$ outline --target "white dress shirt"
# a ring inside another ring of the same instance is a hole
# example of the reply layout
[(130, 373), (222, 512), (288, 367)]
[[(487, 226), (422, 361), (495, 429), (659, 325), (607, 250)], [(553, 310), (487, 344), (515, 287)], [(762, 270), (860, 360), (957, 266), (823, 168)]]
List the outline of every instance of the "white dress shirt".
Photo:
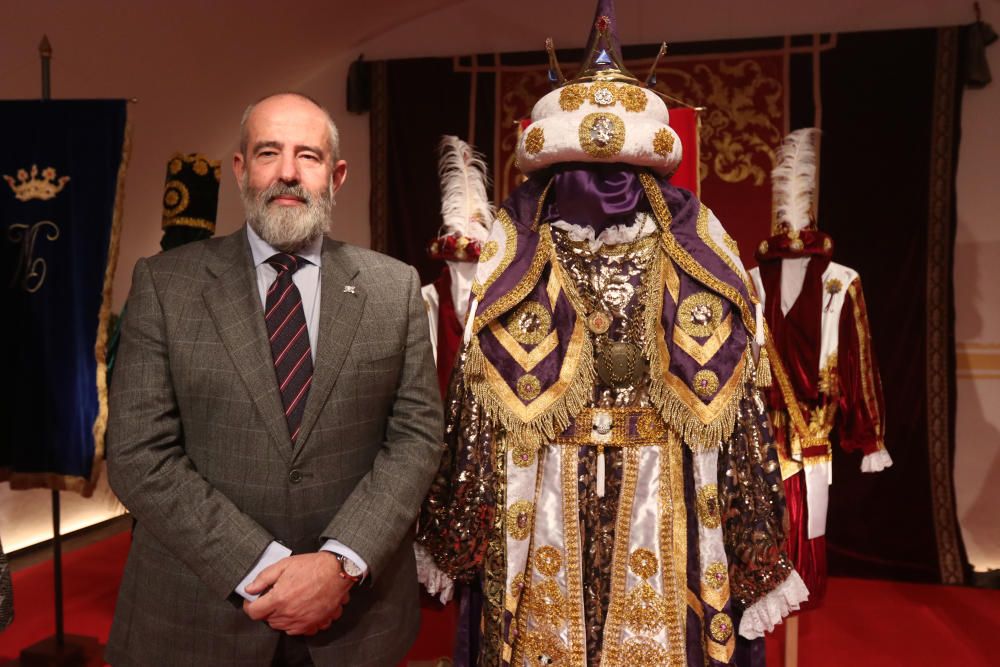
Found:
[[(321, 262), (323, 235), (295, 254), (307, 262), (293, 274), (293, 282), (300, 292), (310, 344), (311, 355), (314, 363), (319, 336), (321, 276)], [(266, 305), (266, 294), (277, 275), (277, 270), (266, 261), (279, 252), (260, 238), (250, 226), (245, 225), (256, 273), (257, 283), (262, 306)], [(235, 590), (240, 596), (252, 601), (259, 596), (246, 593), (245, 589), (263, 569), (291, 555), (291, 550), (278, 542), (272, 541), (250, 571), (238, 585)], [(320, 551), (327, 551), (346, 557), (358, 565), (366, 577), (368, 568), (364, 560), (350, 548), (336, 540), (329, 539), (320, 547)]]

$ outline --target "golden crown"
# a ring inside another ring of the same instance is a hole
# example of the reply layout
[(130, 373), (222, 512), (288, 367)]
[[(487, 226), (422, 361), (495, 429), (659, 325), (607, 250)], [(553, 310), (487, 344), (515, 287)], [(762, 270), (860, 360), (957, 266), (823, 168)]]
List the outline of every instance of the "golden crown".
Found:
[(651, 88), (655, 83), (655, 70), (667, 49), (666, 43), (662, 43), (659, 51), (645, 80), (641, 82), (628, 70), (623, 61), (620, 41), (617, 32), (617, 20), (613, 0), (598, 0), (596, 13), (582, 64), (578, 73), (572, 80), (567, 80), (558, 61), (553, 40), (548, 38), (545, 44), (549, 59), (549, 78), (556, 88), (570, 84), (597, 81), (610, 81)]
[(17, 180), (7, 174), (2, 177), (8, 183), (19, 201), (28, 201), (32, 199), (48, 200), (53, 198), (64, 188), (66, 183), (70, 180), (70, 176), (63, 176), (56, 179), (57, 173), (53, 167), (48, 167), (39, 172), (38, 166), (33, 164), (30, 169), (30, 173), (24, 169), (19, 169), (17, 173)]

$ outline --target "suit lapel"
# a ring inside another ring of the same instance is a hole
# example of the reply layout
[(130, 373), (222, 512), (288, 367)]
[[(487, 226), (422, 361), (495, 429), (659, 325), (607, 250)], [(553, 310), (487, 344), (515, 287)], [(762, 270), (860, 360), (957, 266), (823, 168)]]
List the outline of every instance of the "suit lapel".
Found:
[(362, 287), (356, 281), (359, 268), (343, 249), (343, 243), (324, 238), (321, 266), (320, 312), (319, 333), (315, 357), (313, 381), (310, 388), (296, 449), (293, 455), (293, 461), (303, 449), (340, 372), (357, 331), (364, 308), (366, 297)]
[(203, 296), (221, 339), (245, 385), (281, 456), (290, 462), (292, 449), (271, 356), (255, 274), (245, 230), (241, 230), (225, 238), (219, 246), (215, 259), (209, 263), (207, 270), (217, 278), (203, 291)]

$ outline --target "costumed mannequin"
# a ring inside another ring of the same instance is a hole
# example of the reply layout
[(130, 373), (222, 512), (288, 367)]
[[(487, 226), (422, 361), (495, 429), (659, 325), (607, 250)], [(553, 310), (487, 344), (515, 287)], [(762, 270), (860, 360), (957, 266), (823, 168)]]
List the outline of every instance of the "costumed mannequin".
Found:
[[(177, 152), (168, 161), (163, 200), (161, 250), (166, 251), (192, 242), (209, 238), (214, 235), (216, 221), (220, 175), (220, 161), (210, 159), (199, 153), (182, 154)], [(111, 326), (107, 355), (107, 377), (110, 384), (120, 335), (121, 316), (117, 316)]]
[(763, 343), (763, 324), (733, 242), (714, 215), (690, 193), (667, 182), (681, 159), (681, 144), (669, 126), (666, 104), (623, 67), (612, 2), (601, 0), (581, 72), (569, 82), (563, 78), (550, 48), (556, 89), (539, 100), (517, 148), (518, 165), (529, 176), (503, 204), (480, 256), (465, 346), (446, 401), (446, 451), (421, 516), (419, 538), (440, 569), (460, 582), (480, 578), (483, 594), (479, 665), (764, 665), (763, 636), (809, 594), (785, 554), (784, 497), (764, 402), (756, 387), (755, 343)]
[[(756, 254), (759, 266), (750, 271), (772, 335), (772, 351), (783, 363), (774, 365), (776, 381), (769, 392), (769, 401), (785, 486), (790, 523), (788, 552), (811, 592), (807, 608), (821, 603), (827, 583), (825, 528), (832, 469), (831, 435), (836, 435), (843, 450), (863, 452), (862, 472), (879, 472), (893, 463), (884, 446), (884, 407), (881, 383), (871, 344), (866, 307), (858, 272), (831, 261), (833, 241), (816, 227), (816, 205), (818, 190), (818, 129), (806, 128), (790, 133), (779, 150), (772, 178), (774, 195), (772, 236), (761, 243)], [(789, 414), (789, 399), (794, 400), (806, 424), (797, 428)]]
[[(421, 288), (428, 314), (431, 339), (442, 397), (446, 397), (449, 382), (455, 361), (462, 343), (463, 330), (471, 299), (471, 288), (482, 246), (489, 234), (496, 213), (488, 192), (488, 170), (483, 156), (456, 136), (443, 136), (440, 142), (438, 167), (442, 194), (441, 214), (442, 223), (437, 236), (428, 246), (428, 254), (432, 259), (443, 260), (445, 264), (438, 278), (432, 283)], [(456, 594), (453, 580), (433, 565), (433, 559), (418, 542), (414, 546), (419, 581), (444, 604), (457, 597), (462, 624), (454, 637), (447, 637), (449, 648), (453, 647), (455, 655), (467, 656), (476, 651), (473, 638), (476, 628), (468, 625), (470, 610), (479, 608), (481, 594), (476, 584), (460, 586)]]
[(439, 146), (439, 171), (442, 193), (442, 224), (437, 237), (428, 245), (428, 253), (432, 259), (443, 260), (446, 264), (438, 278), (421, 290), (428, 311), (431, 339), (443, 397), (446, 393), (454, 361), (460, 347), (464, 325), (471, 297), (471, 289), (482, 244), (487, 240), (494, 216), (494, 207), (487, 193), (488, 175), (483, 156), (475, 151), (465, 142), (454, 136), (443, 136)]

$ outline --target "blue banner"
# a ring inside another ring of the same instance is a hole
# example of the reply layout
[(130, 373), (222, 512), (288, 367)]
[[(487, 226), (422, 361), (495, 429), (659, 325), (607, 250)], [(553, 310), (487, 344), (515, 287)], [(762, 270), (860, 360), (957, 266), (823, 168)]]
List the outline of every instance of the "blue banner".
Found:
[(121, 219), (122, 194), (127, 163), (127, 101), (121, 100), (0, 101), (0, 289), (3, 318), (0, 353), (3, 372), (0, 399), (0, 479), (9, 479), (13, 488), (43, 487), (74, 490), (89, 496), (95, 480), (95, 462), (101, 459), (107, 412), (104, 366), (111, 293)]

